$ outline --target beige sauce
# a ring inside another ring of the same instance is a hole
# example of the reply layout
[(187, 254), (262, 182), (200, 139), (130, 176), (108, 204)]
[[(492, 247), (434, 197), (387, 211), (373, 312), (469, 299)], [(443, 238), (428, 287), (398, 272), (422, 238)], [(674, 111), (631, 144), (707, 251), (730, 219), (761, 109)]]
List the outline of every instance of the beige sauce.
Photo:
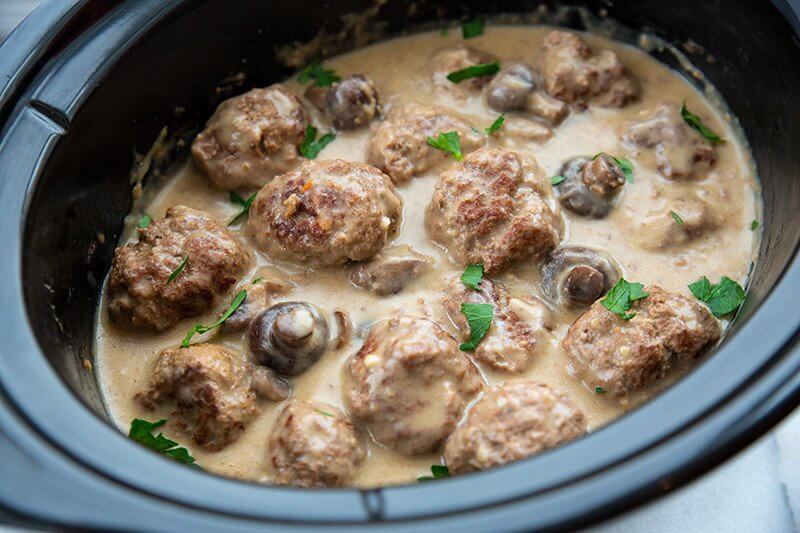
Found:
[[(756, 234), (749, 225), (757, 216), (757, 183), (747, 151), (738, 141), (733, 127), (687, 81), (640, 50), (589, 35), (590, 44), (614, 49), (641, 83), (641, 99), (622, 109), (591, 108), (571, 114), (546, 144), (517, 145), (513, 148), (535, 157), (549, 176), (557, 172), (564, 160), (580, 154), (592, 155), (600, 151), (631, 158), (636, 168), (634, 183), (625, 185), (620, 202), (605, 220), (582, 219), (564, 210), (565, 229), (562, 244), (582, 244), (608, 251), (621, 265), (626, 279), (660, 286), (667, 290), (689, 295), (687, 284), (706, 274), (714, 283), (723, 274), (744, 284), (752, 261)], [(358, 349), (369, 322), (401, 312), (432, 317), (455, 334), (439, 303), (448, 278), (463, 271), (425, 233), (423, 219), (440, 167), (397, 188), (405, 202), (402, 231), (394, 244), (406, 244), (436, 260), (436, 267), (397, 296), (381, 298), (350, 286), (345, 269), (314, 271), (295, 265), (278, 265), (297, 286), (285, 299), (307, 300), (330, 314), (337, 309), (348, 310), (357, 332), (349, 346), (328, 353), (306, 373), (291, 379), (294, 398), (326, 402), (343, 408), (340, 389), (341, 369), (347, 357)], [(433, 53), (442, 47), (462, 43), (460, 32), (452, 31), (445, 37), (434, 31), (380, 43), (326, 61), (338, 74), (362, 73), (376, 81), (385, 111), (404, 101), (439, 104), (457, 110), (482, 131), (499, 115), (487, 107), (480, 92), (466, 101), (455, 101), (446, 91), (432, 88), (426, 64)], [(706, 123), (730, 141), (718, 147), (719, 161), (704, 181), (667, 181), (636, 161), (621, 145), (619, 125), (661, 100), (679, 105), (685, 99), (693, 112), (716, 118)], [(148, 413), (133, 401), (133, 395), (147, 385), (153, 363), (160, 350), (177, 345), (194, 322), (210, 323), (229, 300), (221, 300), (211, 314), (187, 320), (162, 334), (125, 332), (115, 328), (109, 321), (104, 301), (98, 315), (96, 362), (105, 401), (120, 429), (126, 432), (132, 418), (169, 418), (170, 412)], [(679, 198), (692, 189), (704, 192), (721, 215), (722, 226), (676, 251), (654, 252), (642, 248), (630, 235), (629, 221), (648, 209), (659, 209), (668, 198)], [(189, 438), (169, 423), (164, 432), (187, 446), (204, 469), (218, 474), (260, 482), (269, 482), (265, 443), (280, 405), (263, 400), (261, 415), (249, 425), (241, 438), (220, 452), (209, 453), (192, 446)], [(169, 206), (182, 204), (207, 211), (225, 222), (238, 211), (224, 191), (217, 190), (190, 162), (185, 164), (155, 192), (143, 211), (160, 218)], [(537, 359), (524, 376), (548, 383), (566, 392), (588, 417), (590, 431), (606, 424), (641, 400), (631, 397), (626, 406), (589, 390), (566, 372), (561, 350), (555, 342), (548, 352)], [(429, 472), (429, 465), (440, 462), (439, 456), (403, 457), (367, 439), (369, 453), (354, 483), (362, 487), (409, 482)], [(534, 65), (547, 27), (487, 27), (485, 34), (467, 44), (494, 53), (502, 60), (522, 58)], [(541, 295), (539, 267), (534, 263), (519, 264), (499, 277), (514, 296)], [(363, 160), (369, 129), (341, 133), (318, 157)], [(204, 338), (245, 352), (241, 333), (222, 337), (213, 331)], [(560, 340), (577, 316), (576, 312), (557, 315), (556, 341)], [(272, 264), (268, 258), (256, 252), (258, 264), (243, 279), (243, 283), (257, 276), (258, 268)], [(502, 383), (507, 377), (481, 368), (488, 384)], [(285, 83), (290, 90), (301, 95), (304, 88), (292, 80)], [(136, 217), (132, 217), (122, 245), (131, 238)], [(316, 115), (317, 126), (324, 132), (331, 129)], [(489, 144), (502, 142), (494, 137)]]

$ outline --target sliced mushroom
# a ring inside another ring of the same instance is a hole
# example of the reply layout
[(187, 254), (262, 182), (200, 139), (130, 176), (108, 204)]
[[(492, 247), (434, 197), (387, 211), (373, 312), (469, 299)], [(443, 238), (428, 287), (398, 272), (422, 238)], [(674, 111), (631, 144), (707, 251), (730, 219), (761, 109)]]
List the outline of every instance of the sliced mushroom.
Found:
[(409, 245), (401, 245), (385, 249), (367, 262), (360, 263), (350, 272), (349, 280), (358, 288), (371, 291), (380, 296), (386, 296), (399, 293), (410, 283), (419, 277), (430, 267), (434, 260), (429, 257), (414, 251)]
[(561, 168), (560, 174), (565, 180), (553, 187), (561, 204), (567, 209), (579, 215), (595, 218), (604, 218), (613, 208), (615, 198), (620, 188), (625, 183), (624, 175), (615, 160), (605, 154), (600, 154), (594, 158), (579, 156), (568, 160)]
[(529, 96), (536, 86), (533, 69), (525, 63), (517, 62), (503, 67), (487, 86), (486, 99), (489, 106), (498, 111), (516, 111), (526, 109)]
[(354, 129), (368, 125), (373, 118), (379, 113), (380, 108), (378, 92), (373, 83), (370, 79), (360, 74), (353, 74), (338, 82), (333, 84), (325, 96), (324, 107), (325, 114), (329, 117), (337, 129)]
[(246, 298), (236, 310), (221, 326), (221, 331), (225, 333), (241, 331), (248, 327), (254, 318), (266, 308), (275, 297), (288, 294), (293, 288), (293, 283), (283, 275), (270, 269), (259, 270), (258, 276), (249, 284), (244, 287), (247, 292)]
[(272, 401), (279, 402), (287, 399), (291, 396), (292, 388), (288, 381), (276, 375), (271, 369), (259, 366), (253, 371), (252, 383), (252, 387), (259, 395), (263, 396)]
[(545, 259), (543, 264), (541, 288), (545, 297), (555, 303), (562, 303), (574, 307), (580, 307), (589, 305), (607, 293), (621, 277), (621, 270), (615, 260), (600, 251), (589, 248), (577, 246), (561, 247), (553, 252)]
[(249, 345), (252, 352), (257, 358), (259, 363), (282, 374), (295, 375), (303, 372), (319, 359), (326, 350), (329, 340), (329, 328), (326, 320), (320, 311), (313, 305), (303, 302), (282, 302), (263, 311), (251, 323), (249, 329)]

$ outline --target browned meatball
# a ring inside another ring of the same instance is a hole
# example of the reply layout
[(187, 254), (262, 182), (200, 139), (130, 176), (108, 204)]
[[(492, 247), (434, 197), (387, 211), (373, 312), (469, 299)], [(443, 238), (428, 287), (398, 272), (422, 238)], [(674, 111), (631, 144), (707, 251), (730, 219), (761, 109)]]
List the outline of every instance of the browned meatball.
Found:
[(434, 84), (453, 91), (468, 89), (481, 89), (491, 80), (491, 76), (483, 76), (467, 79), (457, 84), (451, 81), (446, 77), (452, 73), (469, 67), (494, 62), (497, 58), (491, 54), (468, 46), (460, 45), (442, 49), (435, 53), (430, 63)]
[[(148, 227), (139, 230), (139, 242), (117, 248), (108, 281), (108, 305), (110, 316), (117, 323), (125, 326), (161, 331), (165, 330), (184, 318), (200, 314), (211, 308), (217, 297), (227, 291), (244, 271), (249, 261), (249, 254), (236, 237), (203, 212), (183, 206), (173, 206), (167, 210), (165, 218), (151, 223)], [(168, 284), (170, 276), (181, 264), (186, 257), (185, 268)]]
[(621, 107), (638, 97), (638, 87), (626, 71), (625, 67), (617, 54), (610, 50), (601, 50), (595, 53), (584, 40), (575, 34), (563, 31), (552, 31), (544, 38), (541, 72), (544, 77), (547, 92), (554, 97), (566, 102), (584, 104), (589, 102), (608, 107)]
[(299, 161), (298, 147), (303, 139), (309, 119), (298, 98), (278, 84), (265, 88), (258, 88), (222, 102), (192, 144), (192, 154), (196, 163), (218, 187), (227, 190), (259, 187), (270, 181), (273, 177), (294, 167)]
[(565, 395), (554, 390), (544, 383), (520, 380), (513, 380), (489, 392), (472, 407), (465, 422), (456, 429), (448, 439), (445, 446), (445, 461), (451, 473), (458, 474), (487, 469), (529, 457), (583, 435), (588, 427), (585, 416)]
[(307, 487), (337, 487), (349, 484), (352, 480), (365, 456), (365, 451), (350, 420), (340, 411), (332, 406), (293, 400), (285, 405), (273, 427), (268, 442), (268, 460), (274, 472), (275, 484)]
[(644, 289), (650, 295), (633, 303), (632, 311), (637, 315), (627, 321), (606, 309), (600, 301), (593, 304), (570, 328), (562, 343), (566, 353), (568, 371), (583, 381), (588, 388), (601, 387), (613, 395), (620, 396), (654, 384), (665, 375), (679, 357), (691, 359), (697, 357), (706, 347), (720, 338), (720, 325), (703, 306), (693, 300), (677, 294), (669, 293), (656, 286), (649, 286)]
[(251, 207), (248, 222), (248, 229), (261, 250), (278, 259), (322, 265), (340, 265), (350, 260), (357, 261), (368, 259), (380, 251), (400, 225), (402, 202), (389, 177), (368, 164), (338, 160), (320, 161), (308, 161), (296, 170), (277, 177), (261, 189)]
[(475, 350), (473, 357), (497, 370), (514, 373), (526, 370), (534, 359), (544, 353), (552, 344), (550, 311), (543, 303), (535, 299), (525, 300), (509, 297), (506, 288), (501, 284), (483, 277), (477, 291), (465, 286), (457, 276), (451, 281), (446, 292), (444, 303), (445, 310), (465, 341), (470, 338), (470, 328), (465, 317), (460, 311), (461, 303), (489, 303), (494, 305), (494, 314), (490, 328)]
[(702, 178), (716, 164), (717, 154), (713, 144), (689, 126), (681, 116), (679, 106), (674, 104), (660, 103), (641, 112), (635, 121), (624, 126), (623, 145), (638, 158), (648, 163), (651, 167), (656, 168), (666, 179), (693, 178)]
[[(683, 197), (675, 198), (668, 201), (662, 206), (654, 209), (645, 205), (641, 205), (626, 212), (627, 222), (624, 227), (632, 242), (645, 249), (657, 251), (677, 249), (693, 243), (704, 237), (713, 238), (713, 231), (723, 225), (724, 219), (713, 205), (693, 194)], [(680, 219), (680, 224), (675, 220), (672, 213)]]
[(470, 124), (453, 113), (442, 108), (424, 106), (414, 103), (408, 103), (392, 110), (387, 117), (375, 130), (368, 144), (366, 155), (367, 162), (379, 168), (388, 174), (395, 183), (407, 181), (429, 170), (439, 163), (448, 160), (452, 161), (452, 156), (427, 144), (427, 137), (437, 137), (441, 133), (456, 131), (459, 135), (462, 154), (466, 154), (482, 146), (486, 140), (481, 134), (473, 130)]
[(357, 264), (350, 273), (349, 278), (352, 284), (362, 289), (371, 291), (381, 296), (386, 296), (399, 293), (409, 284), (418, 278), (432, 266), (433, 258), (415, 252), (408, 244), (394, 247), (385, 249), (368, 262)]
[(487, 273), (502, 272), (512, 261), (530, 258), (538, 259), (551, 250), (559, 241), (561, 221), (543, 172), (536, 162), (521, 153), (493, 148), (486, 148), (473, 153), (451, 169), (441, 174), (426, 213), (426, 227), (431, 238), (446, 247), (454, 260), (462, 264), (482, 263)]
[(237, 439), (250, 421), (258, 412), (255, 393), (251, 387), (252, 368), (243, 355), (220, 345), (201, 343), (185, 348), (170, 348), (161, 352), (155, 365), (149, 388), (136, 395), (135, 399), (147, 409), (153, 410), (159, 405), (165, 404), (175, 407), (172, 416), (177, 417), (180, 427), (191, 435), (196, 444), (210, 450), (219, 450)]
[(332, 85), (326, 94), (324, 104), (324, 111), (337, 129), (346, 130), (354, 129), (368, 125), (379, 112), (379, 99), (377, 90), (370, 79), (360, 74), (351, 75)]
[(476, 369), (463, 352), (459, 351), (457, 342), (433, 321), (405, 315), (379, 322), (373, 326), (362, 348), (347, 361), (345, 373), (344, 401), (353, 417), (368, 428), (376, 441), (401, 453), (409, 455), (425, 454), (436, 451), (455, 427), (469, 401), (477, 394), (481, 387), (481, 380)]

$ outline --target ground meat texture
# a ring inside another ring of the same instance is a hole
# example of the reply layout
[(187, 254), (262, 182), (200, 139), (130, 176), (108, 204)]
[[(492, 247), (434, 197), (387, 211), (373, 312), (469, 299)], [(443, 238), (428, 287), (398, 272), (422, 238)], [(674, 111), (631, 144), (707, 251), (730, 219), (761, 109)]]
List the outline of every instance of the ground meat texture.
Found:
[(274, 482), (279, 485), (288, 485), (304, 487), (338, 487), (348, 485), (352, 480), (365, 456), (365, 450), (352, 423), (341, 411), (329, 405), (293, 400), (286, 404), (272, 428), (267, 447), (268, 460), (274, 472)]
[(483, 76), (467, 79), (456, 84), (446, 77), (452, 73), (470, 67), (482, 64), (490, 63), (498, 59), (492, 54), (466, 46), (461, 45), (442, 49), (435, 53), (431, 60), (430, 65), (434, 84), (453, 91), (467, 89), (478, 90), (482, 88), (491, 80), (493, 76)]
[(359, 261), (368, 259), (380, 251), (397, 229), (401, 220), (402, 201), (388, 176), (372, 166), (363, 163), (340, 160), (307, 161), (297, 170), (279, 176), (260, 190), (250, 209), (247, 227), (260, 249), (274, 258), (318, 265), (340, 265), (348, 261)]
[(668, 179), (693, 178), (701, 179), (716, 164), (717, 154), (713, 144), (692, 128), (684, 121), (680, 113), (680, 106), (675, 104), (660, 103), (641, 112), (635, 120), (624, 127), (623, 144), (635, 157), (656, 170)]
[(552, 346), (553, 338), (550, 330), (552, 323), (549, 309), (540, 301), (535, 299), (525, 300), (509, 297), (506, 288), (501, 284), (483, 277), (476, 290), (465, 286), (457, 276), (450, 283), (445, 294), (444, 305), (446, 312), (458, 329), (462, 339), (466, 341), (470, 336), (470, 328), (465, 317), (460, 311), (461, 303), (491, 303), (494, 307), (494, 315), (490, 328), (473, 353), (475, 359), (499, 371), (517, 373), (526, 370), (535, 358), (543, 354)]
[(227, 190), (259, 187), (270, 181), (273, 177), (294, 167), (299, 161), (298, 147), (302, 142), (309, 119), (298, 98), (279, 85), (273, 85), (264, 89), (258, 88), (222, 102), (192, 144), (192, 154), (196, 163), (209, 177), (217, 187)]
[(416, 252), (406, 244), (386, 249), (367, 262), (356, 265), (351, 271), (349, 277), (352, 284), (359, 288), (373, 292), (381, 297), (399, 293), (409, 284), (418, 278), (430, 268), (434, 262), (432, 258)]
[(584, 40), (575, 34), (563, 31), (552, 31), (545, 38), (543, 44), (543, 52), (540, 69), (545, 81), (546, 90), (552, 96), (566, 102), (584, 104), (591, 102), (605, 107), (622, 107), (638, 96), (638, 87), (627, 72), (622, 62), (616, 53), (610, 50), (601, 50), (595, 53)]
[(513, 380), (489, 392), (472, 407), (465, 422), (446, 441), (444, 457), (451, 474), (461, 474), (490, 468), (526, 458), (586, 434), (587, 420), (583, 413), (563, 394), (543, 383), (519, 380)]
[(413, 102), (393, 109), (374, 131), (367, 146), (366, 161), (387, 173), (395, 183), (405, 182), (431, 169), (442, 162), (453, 160), (451, 155), (428, 145), (426, 141), (428, 137), (437, 137), (441, 133), (456, 131), (459, 135), (462, 153), (466, 154), (477, 149), (485, 143), (484, 136), (473, 130), (470, 124), (453, 113), (442, 108), (424, 106)]
[(360, 74), (351, 75), (332, 85), (326, 94), (324, 102), (324, 111), (337, 129), (344, 130), (355, 129), (369, 124), (379, 111), (379, 99), (377, 90), (371, 80)]
[[(680, 249), (695, 242), (704, 237), (713, 238), (713, 231), (724, 224), (723, 216), (714, 207), (704, 200), (691, 193), (684, 197), (674, 198), (662, 203), (655, 209), (648, 209), (647, 203), (632, 209), (627, 214), (627, 222), (624, 227), (632, 242), (645, 249), (661, 252)], [(681, 223), (676, 222), (671, 213), (675, 213), (680, 219)]]
[[(152, 221), (147, 227), (139, 230), (139, 241), (116, 249), (107, 287), (109, 313), (114, 322), (123, 326), (158, 331), (166, 330), (182, 319), (204, 313), (212, 307), (219, 296), (227, 292), (245, 270), (250, 260), (249, 254), (236, 237), (205, 213), (183, 206), (173, 206), (167, 210), (165, 219)], [(171, 283), (166, 282), (183, 261), (188, 258), (183, 269)]]
[(172, 348), (161, 351), (155, 365), (149, 388), (135, 396), (135, 400), (150, 411), (163, 404), (174, 407), (171, 417), (177, 417), (179, 427), (190, 435), (196, 444), (210, 451), (220, 450), (237, 439), (251, 420), (258, 412), (255, 393), (250, 386), (252, 368), (243, 355), (220, 345), (201, 343), (185, 348)]
[(426, 213), (426, 228), (431, 238), (446, 247), (453, 259), (462, 265), (482, 263), (487, 273), (499, 273), (515, 260), (538, 259), (555, 247), (560, 238), (561, 220), (544, 173), (535, 161), (520, 153), (494, 148), (486, 148), (470, 154), (448, 171), (441, 174)]
[(637, 390), (656, 384), (680, 358), (694, 359), (706, 348), (720, 338), (720, 326), (703, 305), (689, 298), (668, 292), (656, 286), (649, 286), (644, 289), (650, 296), (633, 302), (632, 311), (637, 314), (628, 322), (605, 308), (600, 301), (593, 304), (570, 328), (562, 343), (566, 356), (568, 372), (583, 381), (586, 387), (592, 390), (599, 386), (611, 394), (620, 397)]
[(468, 403), (481, 389), (481, 381), (477, 370), (464, 353), (459, 350), (457, 342), (438, 325), (430, 320), (408, 316), (398, 317), (375, 323), (361, 349), (349, 359), (345, 366), (344, 401), (355, 420), (367, 427), (375, 440), (384, 445), (406, 455), (426, 454), (436, 451), (455, 427)]

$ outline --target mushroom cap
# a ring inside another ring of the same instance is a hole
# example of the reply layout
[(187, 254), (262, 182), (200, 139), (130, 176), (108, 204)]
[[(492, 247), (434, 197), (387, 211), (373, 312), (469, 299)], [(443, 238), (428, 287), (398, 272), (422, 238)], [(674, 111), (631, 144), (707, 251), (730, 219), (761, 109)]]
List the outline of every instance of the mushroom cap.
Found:
[(542, 280), (541, 285), (544, 296), (553, 303), (561, 303), (569, 306), (578, 307), (589, 305), (608, 292), (621, 277), (621, 269), (614, 259), (603, 252), (590, 248), (578, 246), (569, 246), (560, 248), (552, 252), (544, 261), (542, 267)]
[(614, 203), (614, 195), (599, 195), (587, 186), (583, 177), (583, 167), (592, 162), (593, 158), (585, 156), (577, 156), (565, 162), (561, 169), (560, 173), (565, 179), (559, 184), (553, 187), (561, 204), (567, 209), (579, 215), (595, 218), (604, 218), (611, 210)]

